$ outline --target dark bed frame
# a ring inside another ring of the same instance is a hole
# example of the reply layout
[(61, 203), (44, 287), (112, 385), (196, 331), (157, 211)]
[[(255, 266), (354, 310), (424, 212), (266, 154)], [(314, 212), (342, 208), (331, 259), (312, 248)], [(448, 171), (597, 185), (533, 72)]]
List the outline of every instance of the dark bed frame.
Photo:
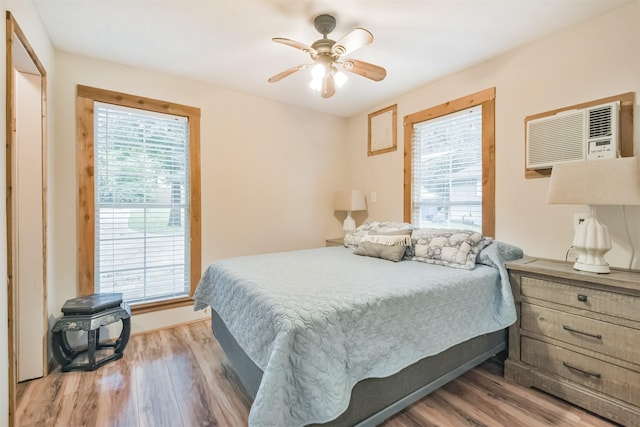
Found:
[[(386, 378), (373, 378), (362, 380), (353, 388), (349, 405), (346, 411), (332, 421), (312, 426), (335, 427), (373, 427), (455, 378), (506, 349), (508, 328), (491, 333), (479, 336), (452, 347), (436, 355), (425, 358)], [(212, 310), (212, 331), (226, 354), (245, 391), (252, 399), (256, 396), (263, 372), (244, 352), (217, 313)]]

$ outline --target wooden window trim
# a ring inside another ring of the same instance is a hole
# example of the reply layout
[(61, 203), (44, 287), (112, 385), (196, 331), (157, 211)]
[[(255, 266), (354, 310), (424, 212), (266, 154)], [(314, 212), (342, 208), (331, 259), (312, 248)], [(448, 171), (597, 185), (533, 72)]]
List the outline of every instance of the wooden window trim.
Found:
[(537, 169), (528, 169), (526, 166), (526, 135), (527, 123), (532, 120), (554, 115), (563, 111), (587, 108), (592, 106), (619, 101), (620, 105), (619, 123), (620, 127), (620, 153), (621, 157), (633, 157), (633, 112), (635, 101), (635, 92), (629, 92), (583, 103), (561, 108), (525, 117), (524, 124), (525, 158), (523, 159), (525, 172), (525, 178), (536, 178), (549, 177), (553, 168)]
[(482, 107), (482, 192), (482, 233), (486, 236), (495, 237), (495, 87), (494, 87), (448, 102), (408, 115), (404, 117), (404, 222), (411, 222), (411, 205), (412, 183), (411, 169), (412, 161), (412, 146), (413, 128), (415, 124), (479, 105)]
[(201, 274), (201, 216), (200, 143), (200, 109), (193, 107), (96, 88), (78, 85), (77, 90), (76, 108), (77, 126), (76, 130), (77, 146), (77, 171), (78, 193), (77, 220), (77, 245), (78, 283), (77, 290), (79, 297), (95, 293), (95, 225), (94, 210), (95, 198), (94, 194), (93, 107), (94, 101), (180, 116), (188, 118), (189, 126), (190, 184), (190, 292), (188, 297), (138, 304), (131, 307), (135, 314), (194, 304), (192, 298)]

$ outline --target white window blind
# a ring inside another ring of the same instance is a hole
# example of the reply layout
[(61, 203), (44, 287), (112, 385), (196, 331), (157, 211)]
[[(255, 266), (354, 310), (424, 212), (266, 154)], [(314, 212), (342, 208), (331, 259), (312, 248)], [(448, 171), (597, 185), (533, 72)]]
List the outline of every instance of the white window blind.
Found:
[(413, 128), (412, 147), (412, 223), (420, 227), (455, 228), (464, 228), (482, 231), (482, 107), (478, 106), (415, 124)]
[(94, 107), (95, 219), (95, 292), (122, 292), (125, 299), (132, 304), (188, 296), (190, 288), (189, 253), (189, 148), (188, 119), (181, 117), (95, 102)]

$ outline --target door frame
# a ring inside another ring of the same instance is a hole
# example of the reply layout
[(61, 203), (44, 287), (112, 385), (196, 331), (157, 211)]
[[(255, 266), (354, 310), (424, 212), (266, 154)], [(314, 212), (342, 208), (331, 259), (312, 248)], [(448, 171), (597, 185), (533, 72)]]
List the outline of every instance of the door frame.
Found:
[[(47, 266), (46, 262), (47, 234), (47, 213), (46, 202), (47, 196), (46, 105), (46, 71), (11, 12), (7, 11), (6, 16), (6, 162), (6, 181), (7, 273), (8, 341), (9, 364), (8, 368), (9, 392), (9, 426), (15, 426), (16, 393), (17, 379), (17, 316), (17, 292), (13, 278), (14, 260), (13, 246), (14, 242), (15, 224), (13, 218), (13, 203), (12, 199), (13, 177), (12, 161), (14, 148), (16, 141), (14, 117), (16, 101), (14, 71), (16, 64), (13, 52), (14, 43), (19, 43), (26, 52), (31, 62), (41, 77), (41, 116), (42, 178), (42, 222), (43, 244), (42, 251), (43, 273), (43, 305), (41, 309), (42, 321), (45, 327), (44, 331), (48, 331), (47, 318)], [(47, 343), (45, 339), (43, 355), (43, 370), (46, 374)]]

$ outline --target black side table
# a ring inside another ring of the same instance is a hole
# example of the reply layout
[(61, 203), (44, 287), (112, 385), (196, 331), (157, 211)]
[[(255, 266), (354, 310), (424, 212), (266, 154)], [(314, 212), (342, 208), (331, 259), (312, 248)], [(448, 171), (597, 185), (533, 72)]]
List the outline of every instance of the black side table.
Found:
[[(111, 361), (121, 359), (130, 336), (130, 322), (131, 312), (127, 303), (123, 301), (121, 293), (104, 293), (67, 300), (61, 310), (63, 315), (55, 324), (52, 329), (52, 353), (61, 366), (64, 373), (73, 370), (92, 371)], [(100, 343), (100, 327), (114, 323), (122, 320), (122, 330), (118, 339), (114, 342)], [(88, 344), (86, 348), (72, 348), (65, 334), (69, 331), (87, 331), (88, 339)], [(95, 351), (104, 348), (113, 348), (113, 353), (97, 361)], [(89, 360), (85, 363), (73, 362), (77, 357), (86, 352)]]

